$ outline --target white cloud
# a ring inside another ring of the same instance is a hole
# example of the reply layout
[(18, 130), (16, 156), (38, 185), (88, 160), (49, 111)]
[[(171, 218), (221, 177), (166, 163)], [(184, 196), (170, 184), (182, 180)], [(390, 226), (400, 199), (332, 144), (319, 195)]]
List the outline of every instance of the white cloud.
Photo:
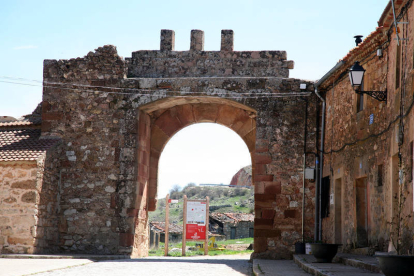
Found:
[(12, 48), (15, 50), (20, 50), (33, 49), (38, 48), (38, 46), (32, 45), (25, 45), (23, 46), (19, 46)]

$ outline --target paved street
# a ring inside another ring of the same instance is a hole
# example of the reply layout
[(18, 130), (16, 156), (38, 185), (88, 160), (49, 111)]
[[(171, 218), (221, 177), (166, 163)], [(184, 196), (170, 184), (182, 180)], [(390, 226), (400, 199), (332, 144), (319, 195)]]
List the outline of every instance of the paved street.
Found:
[(179, 276), (201, 276), (224, 275), (228, 276), (251, 275), (251, 265), (249, 262), (250, 253), (245, 255), (213, 256), (185, 257), (170, 257), (166, 258), (158, 257), (151, 257), (142, 259), (120, 260), (103, 261), (90, 263), (84, 265), (60, 269), (36, 274), (36, 276), (88, 276), (94, 276), (139, 275), (162, 276), (176, 275)]

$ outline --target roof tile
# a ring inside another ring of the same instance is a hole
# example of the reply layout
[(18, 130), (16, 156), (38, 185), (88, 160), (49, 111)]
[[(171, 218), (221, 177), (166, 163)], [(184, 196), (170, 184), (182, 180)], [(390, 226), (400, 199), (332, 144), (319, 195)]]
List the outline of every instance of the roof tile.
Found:
[(56, 139), (40, 139), (41, 129), (18, 129), (6, 130), (0, 129), (0, 161), (27, 161), (36, 160), (50, 148), (54, 144), (59, 140)]

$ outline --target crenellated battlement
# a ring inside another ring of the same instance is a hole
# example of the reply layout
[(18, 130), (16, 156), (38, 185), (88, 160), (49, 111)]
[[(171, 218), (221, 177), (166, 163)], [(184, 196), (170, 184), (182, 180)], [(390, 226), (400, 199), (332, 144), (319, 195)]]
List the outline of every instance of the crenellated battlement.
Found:
[(131, 58), (126, 58), (128, 69), (128, 78), (143, 77), (150, 78), (205, 77), (278, 77), (289, 78), (289, 69), (293, 69), (295, 62), (287, 60), (287, 55), (286, 51), (234, 51), (234, 34), (233, 30), (221, 30), (221, 46), (220, 51), (204, 51), (204, 31), (196, 30), (191, 30), (191, 39), (189, 51), (175, 51), (175, 32), (172, 30), (161, 30), (160, 41), (160, 50), (145, 50), (133, 52)]

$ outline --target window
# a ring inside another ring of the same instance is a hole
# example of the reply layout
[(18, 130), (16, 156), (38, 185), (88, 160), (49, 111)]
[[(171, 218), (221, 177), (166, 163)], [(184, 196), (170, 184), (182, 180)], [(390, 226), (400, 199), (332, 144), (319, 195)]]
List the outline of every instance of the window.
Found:
[(379, 187), (383, 186), (383, 164), (379, 164), (381, 165), (378, 165), (377, 178), (377, 186)]

